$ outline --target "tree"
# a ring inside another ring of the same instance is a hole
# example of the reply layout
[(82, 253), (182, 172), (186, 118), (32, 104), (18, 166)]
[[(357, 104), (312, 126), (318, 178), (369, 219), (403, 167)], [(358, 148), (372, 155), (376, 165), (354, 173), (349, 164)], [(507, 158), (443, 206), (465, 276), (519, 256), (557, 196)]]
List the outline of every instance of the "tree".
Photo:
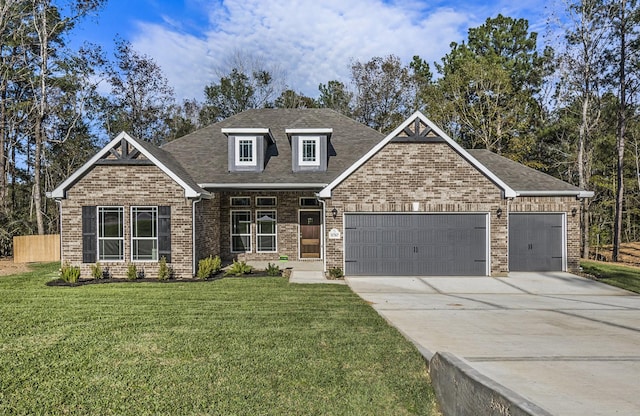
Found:
[(277, 98), (281, 96), (286, 89), (285, 84), (285, 73), (277, 65), (267, 65), (264, 60), (257, 56), (238, 51), (235, 51), (226, 58), (224, 66), (228, 68), (228, 72), (220, 73), (218, 82), (213, 82), (205, 87), (205, 101), (200, 114), (200, 125), (207, 125), (224, 119), (248, 109), (273, 107)]
[(48, 139), (46, 121), (51, 111), (49, 96), (52, 85), (56, 80), (56, 62), (58, 57), (57, 50), (64, 46), (63, 34), (71, 29), (77, 19), (95, 10), (102, 5), (103, 0), (79, 0), (71, 2), (69, 9), (72, 15), (64, 17), (60, 14), (59, 8), (52, 4), (52, 0), (30, 0), (31, 11), (28, 18), (28, 22), (36, 41), (36, 48), (32, 50), (32, 54), (26, 56), (27, 60), (25, 64), (31, 67), (34, 75), (31, 85), (34, 99), (33, 104), (33, 135), (35, 148), (34, 153), (34, 182), (33, 201), (35, 208), (38, 234), (44, 234), (45, 230), (42, 206), (43, 189), (42, 184), (42, 161), (44, 146)]
[(291, 89), (287, 89), (276, 99), (274, 104), (276, 108), (314, 108), (317, 106), (315, 100), (300, 93), (297, 93)]
[(355, 99), (354, 115), (357, 120), (381, 132), (387, 132), (402, 122), (414, 108), (415, 86), (410, 68), (403, 66), (399, 58), (393, 55), (385, 57), (374, 57), (365, 63), (355, 60), (351, 65), (351, 75), (355, 90), (354, 101)]
[[(577, 130), (576, 158), (578, 186), (583, 189), (591, 189), (591, 173), (593, 150), (592, 142), (600, 127), (601, 113), (600, 94), (607, 62), (603, 59), (609, 29), (606, 6), (602, 0), (582, 0), (568, 4), (567, 11), (570, 25), (565, 33), (566, 47), (564, 53), (558, 55), (558, 64), (561, 80), (558, 86), (558, 100), (566, 110), (575, 110), (577, 119), (573, 129)], [(588, 258), (590, 243), (590, 222), (589, 213), (590, 199), (582, 199), (581, 220), (581, 249), (583, 258)]]
[(617, 152), (616, 163), (616, 191), (612, 261), (618, 261), (622, 234), (624, 194), (624, 168), (625, 146), (629, 117), (633, 114), (631, 105), (632, 99), (638, 92), (638, 70), (640, 66), (640, 58), (638, 54), (640, 46), (640, 35), (639, 31), (640, 17), (640, 10), (636, 0), (612, 0), (610, 17), (612, 25), (610, 42), (611, 46), (607, 55), (612, 65), (610, 75), (611, 84), (617, 92), (618, 101), (616, 131), (616, 148)]
[(174, 104), (174, 93), (161, 69), (151, 57), (136, 52), (128, 41), (118, 39), (116, 43), (115, 60), (107, 65), (106, 71), (112, 94), (107, 98), (105, 108), (105, 126), (110, 138), (121, 131), (126, 131), (139, 139), (159, 144), (170, 138), (170, 127), (167, 122), (171, 117), (171, 111)]
[(528, 161), (535, 131), (540, 124), (541, 107), (536, 98), (544, 79), (546, 65), (552, 52), (547, 48), (542, 56), (538, 53), (536, 44), (537, 36), (535, 32), (529, 33), (527, 21), (498, 15), (481, 26), (469, 30), (468, 43), (452, 43), (452, 49), (436, 67), (441, 76), (437, 82), (431, 100), (431, 111), (435, 112), (446, 127), (457, 133), (464, 145), (472, 147), (485, 147), (520, 161)]
[(320, 94), (317, 100), (319, 108), (330, 108), (342, 114), (350, 117), (353, 112), (351, 103), (353, 99), (353, 93), (347, 90), (346, 86), (341, 82), (336, 80), (332, 80), (324, 84), (320, 83), (318, 87)]

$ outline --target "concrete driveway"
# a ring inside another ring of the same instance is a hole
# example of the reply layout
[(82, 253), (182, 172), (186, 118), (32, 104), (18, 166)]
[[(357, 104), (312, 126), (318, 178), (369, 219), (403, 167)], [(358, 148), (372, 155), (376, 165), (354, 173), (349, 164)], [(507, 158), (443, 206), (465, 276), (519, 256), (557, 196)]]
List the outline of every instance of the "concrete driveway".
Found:
[(506, 278), (476, 277), (350, 277), (346, 279), (349, 286), (393, 325), (414, 342), (429, 360), (435, 352), (450, 352), (464, 359), (476, 370), (555, 415), (640, 415), (640, 296), (606, 285), (567, 273), (512, 273)]

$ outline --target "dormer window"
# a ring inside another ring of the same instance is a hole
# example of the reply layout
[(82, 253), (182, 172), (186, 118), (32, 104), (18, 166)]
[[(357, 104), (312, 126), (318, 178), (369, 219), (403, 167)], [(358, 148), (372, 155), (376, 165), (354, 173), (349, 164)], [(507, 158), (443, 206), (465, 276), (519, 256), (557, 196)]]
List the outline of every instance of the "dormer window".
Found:
[(319, 166), (320, 162), (319, 154), (320, 144), (320, 137), (301, 137), (299, 147), (298, 146), (299, 152), (299, 164), (302, 166)]
[(222, 128), (221, 130), (228, 138), (228, 163), (230, 172), (262, 172), (267, 164), (270, 153), (268, 149), (275, 148), (275, 140), (268, 129), (262, 128)]
[(327, 169), (329, 142), (332, 133), (332, 129), (314, 128), (305, 128), (295, 129), (285, 129), (291, 143), (292, 155), (292, 170), (295, 172), (321, 172)]
[(235, 162), (237, 166), (255, 166), (257, 161), (256, 158), (256, 137), (237, 137), (235, 141)]

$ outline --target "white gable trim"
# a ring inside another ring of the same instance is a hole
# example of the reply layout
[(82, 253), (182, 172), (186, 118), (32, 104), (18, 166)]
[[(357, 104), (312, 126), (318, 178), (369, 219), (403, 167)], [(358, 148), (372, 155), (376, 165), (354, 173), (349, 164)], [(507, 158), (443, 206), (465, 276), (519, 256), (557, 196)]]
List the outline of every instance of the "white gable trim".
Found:
[(352, 165), (326, 187), (317, 195), (321, 198), (330, 198), (332, 190), (352, 174), (356, 170), (370, 159), (401, 132), (418, 118), (425, 124), (438, 134), (442, 138), (458, 153), (471, 164), (498, 186), (503, 191), (506, 198), (513, 198), (517, 196), (516, 192), (489, 170), (451, 138), (419, 111), (416, 112), (387, 136), (366, 154)]
[(110, 150), (114, 148), (124, 139), (131, 145), (184, 189), (186, 198), (197, 198), (202, 196), (202, 193), (197, 191), (187, 184), (177, 175), (163, 164), (144, 148), (136, 143), (127, 133), (123, 131), (101, 150), (50, 193), (46, 193), (48, 197), (58, 199), (64, 199), (66, 196), (66, 190), (81, 178), (97, 162), (109, 153)]

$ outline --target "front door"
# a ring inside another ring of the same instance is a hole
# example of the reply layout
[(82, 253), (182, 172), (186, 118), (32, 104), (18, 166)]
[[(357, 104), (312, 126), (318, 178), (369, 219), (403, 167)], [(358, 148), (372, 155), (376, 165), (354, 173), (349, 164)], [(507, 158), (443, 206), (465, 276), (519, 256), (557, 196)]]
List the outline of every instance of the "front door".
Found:
[(321, 211), (300, 211), (299, 216), (300, 238), (300, 258), (321, 258)]

